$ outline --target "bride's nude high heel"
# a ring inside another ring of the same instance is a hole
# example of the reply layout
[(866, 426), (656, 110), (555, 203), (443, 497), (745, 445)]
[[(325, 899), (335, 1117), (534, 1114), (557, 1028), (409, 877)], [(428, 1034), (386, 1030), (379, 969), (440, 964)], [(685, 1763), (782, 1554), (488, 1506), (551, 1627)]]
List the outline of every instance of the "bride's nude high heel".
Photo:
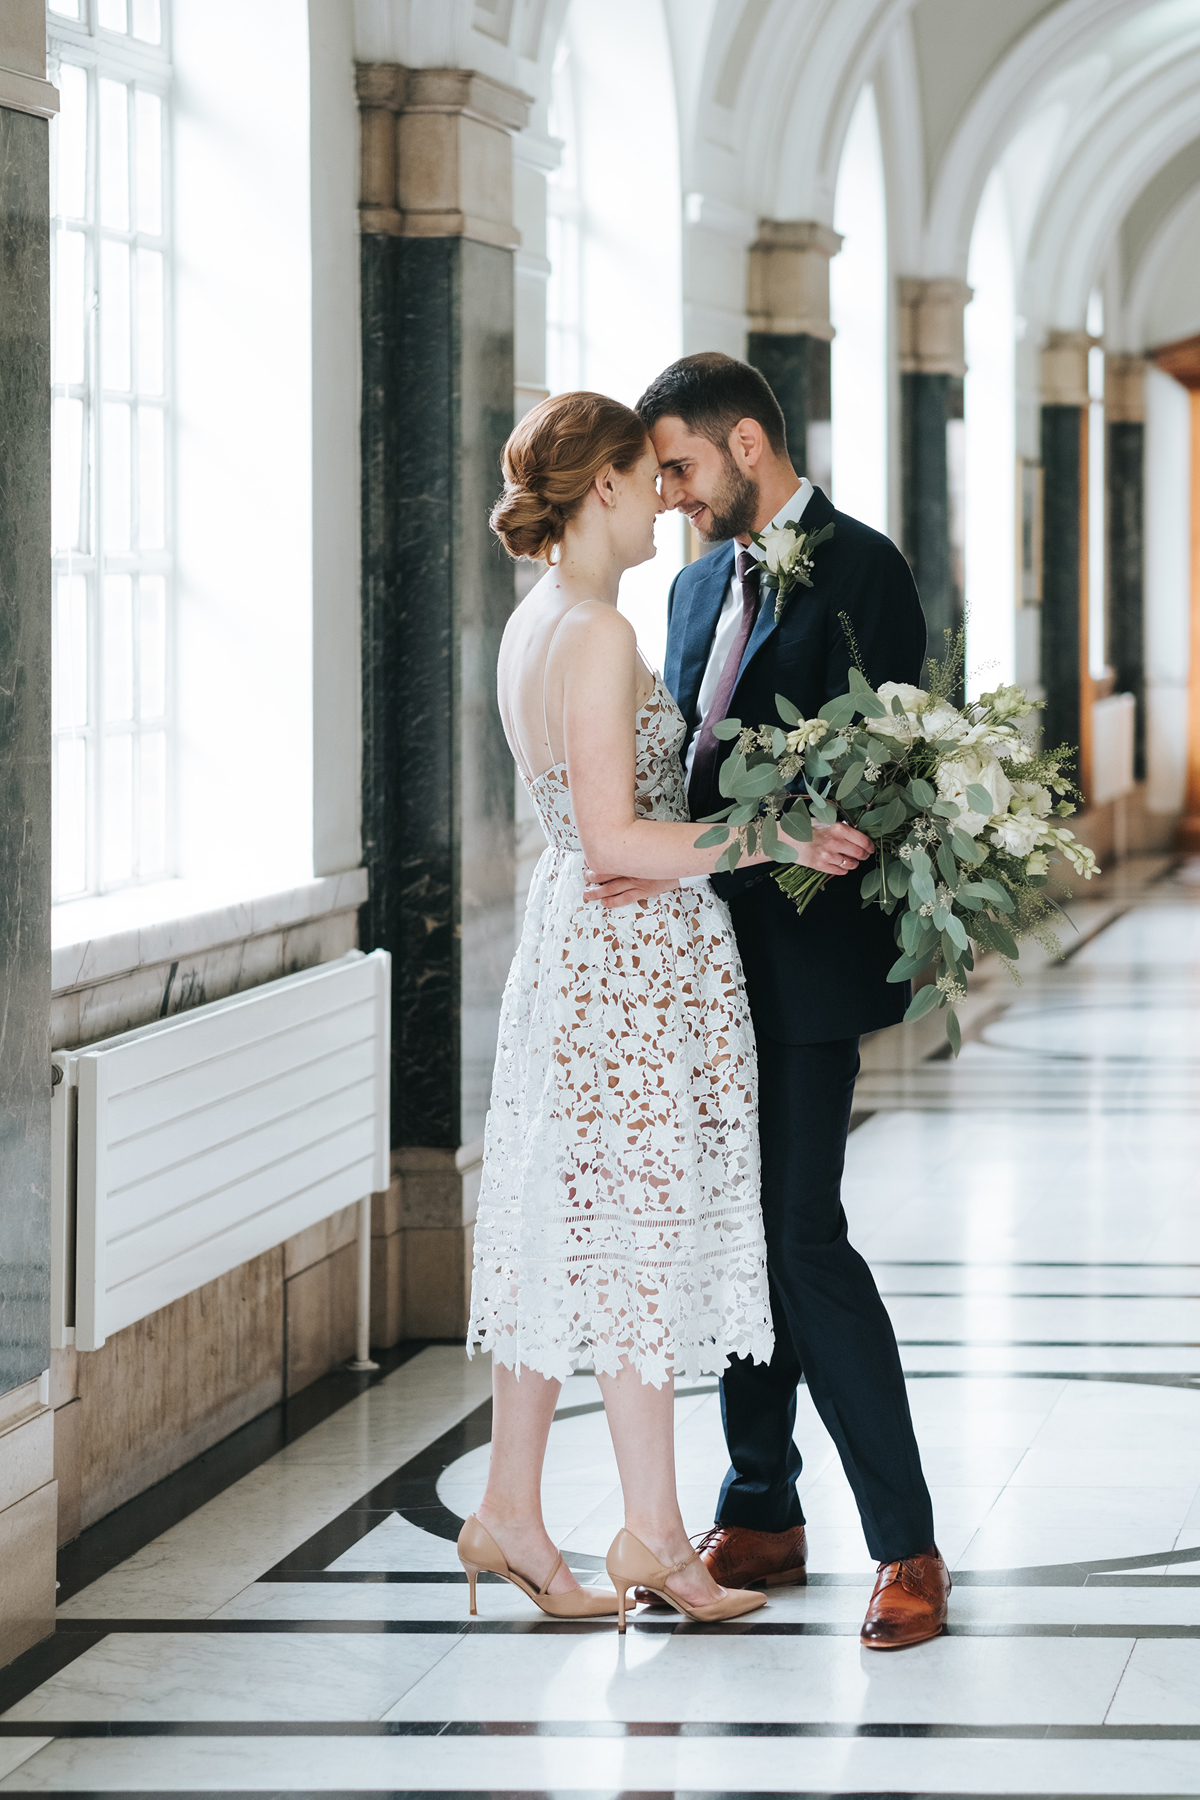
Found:
[(700, 1559), (694, 1550), (673, 1565), (662, 1565), (638, 1538), (623, 1528), (614, 1540), (606, 1558), (606, 1568), (618, 1598), (618, 1632), (626, 1631), (626, 1594), (629, 1587), (641, 1586), (651, 1590), (663, 1601), (692, 1620), (707, 1622), (730, 1620), (751, 1612), (764, 1604), (766, 1595), (752, 1590), (729, 1589), (720, 1600), (701, 1605), (686, 1602), (668, 1589), (668, 1579)]
[(540, 1587), (511, 1568), (499, 1546), (473, 1513), (464, 1523), (457, 1542), (458, 1556), (467, 1573), (470, 1596), (470, 1616), (477, 1616), (476, 1587), (478, 1575), (484, 1571), (497, 1574), (517, 1587), (539, 1606), (543, 1612), (553, 1617), (575, 1619), (613, 1615), (618, 1610), (616, 1594), (588, 1589), (578, 1589), (556, 1594), (547, 1591), (563, 1561), (560, 1551), (553, 1567)]

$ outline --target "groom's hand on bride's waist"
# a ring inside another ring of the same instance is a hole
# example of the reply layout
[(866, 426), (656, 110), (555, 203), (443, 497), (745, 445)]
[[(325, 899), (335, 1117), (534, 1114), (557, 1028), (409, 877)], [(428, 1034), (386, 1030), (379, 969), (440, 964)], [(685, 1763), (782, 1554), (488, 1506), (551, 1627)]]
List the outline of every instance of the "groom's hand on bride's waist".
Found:
[(641, 902), (659, 895), (678, 889), (680, 884), (677, 878), (658, 880), (638, 877), (601, 874), (584, 868), (585, 885), (584, 894), (585, 904), (598, 902), (608, 910)]

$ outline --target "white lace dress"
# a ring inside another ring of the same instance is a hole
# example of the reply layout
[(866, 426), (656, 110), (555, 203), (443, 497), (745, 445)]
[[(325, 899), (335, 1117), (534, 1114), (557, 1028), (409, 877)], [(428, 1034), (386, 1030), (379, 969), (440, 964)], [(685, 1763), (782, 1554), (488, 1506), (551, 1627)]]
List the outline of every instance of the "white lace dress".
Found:
[[(549, 842), (532, 879), (521, 940), (504, 993), (475, 1236), (468, 1350), (485, 1349), (500, 1362), (562, 1379), (580, 1362), (614, 1374), (623, 1355), (651, 1382), (723, 1371), (732, 1355), (768, 1360), (773, 1345), (760, 1198), (755, 1045), (728, 910), (707, 885), (685, 888), (613, 912), (583, 901), (584, 861), (572, 815), (565, 764), (527, 783)], [(688, 815), (678, 751), (685, 723), (660, 677), (637, 722), (636, 810), (644, 818), (685, 821)]]

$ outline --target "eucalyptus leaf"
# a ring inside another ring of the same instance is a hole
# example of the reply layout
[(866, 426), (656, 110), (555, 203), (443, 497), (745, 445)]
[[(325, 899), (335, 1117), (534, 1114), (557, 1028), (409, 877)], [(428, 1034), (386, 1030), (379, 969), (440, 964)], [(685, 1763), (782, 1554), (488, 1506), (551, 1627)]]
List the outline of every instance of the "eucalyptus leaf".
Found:
[(727, 718), (712, 726), (713, 734), (719, 741), (731, 741), (739, 735), (742, 728), (741, 721), (735, 718)]
[(848, 767), (839, 784), (836, 794), (836, 799), (841, 802), (851, 793), (858, 784), (863, 774), (866, 762), (855, 760)]
[(787, 835), (797, 842), (810, 842), (812, 838), (812, 830), (811, 821), (807, 809), (802, 801), (797, 800), (780, 821)]
[(942, 998), (936, 984), (930, 983), (918, 990), (914, 995), (904, 1015), (904, 1023), (916, 1022), (937, 1006)]
[(974, 811), (981, 813), (986, 817), (991, 817), (995, 810), (995, 804), (989, 791), (979, 783), (973, 783), (967, 786), (966, 797), (969, 808)]
[(853, 696), (848, 694), (839, 696), (827, 702), (820, 708), (817, 716), (826, 721), (835, 731), (851, 723), (858, 708)]
[(746, 770), (745, 757), (736, 752), (721, 764), (718, 775), (718, 785), (721, 795), (726, 798), (734, 798), (736, 794), (736, 783)]
[(985, 859), (986, 851), (964, 832), (958, 829), (951, 830), (950, 841), (955, 854), (959, 860), (975, 865)]
[(910, 860), (910, 865), (914, 873), (930, 874), (932, 866), (928, 854), (923, 847), (917, 846), (912, 849)]
[(778, 728), (774, 728), (772, 735), (772, 755), (778, 760), (784, 756), (786, 749), (786, 741), (785, 734)]
[(946, 1034), (951, 1046), (952, 1052), (956, 1058), (960, 1053), (962, 1044), (960, 1024), (956, 1012), (951, 1008), (947, 1008)]
[(897, 983), (909, 980), (921, 972), (928, 962), (928, 955), (910, 956), (906, 954), (899, 957), (890, 969), (886, 978), (889, 983)]
[(756, 800), (737, 806), (730, 815), (728, 822), (730, 826), (737, 827), (750, 823), (758, 814), (759, 804)]
[(873, 898), (880, 892), (881, 884), (881, 877), (879, 869), (875, 867), (864, 878), (861, 885), (861, 897), (865, 900)]
[(802, 721), (803, 716), (790, 700), (776, 693), (775, 698), (776, 709), (779, 715), (789, 727), (795, 729)]
[(889, 891), (897, 895), (905, 895), (908, 891), (911, 878), (911, 872), (908, 865), (899, 858), (894, 858), (887, 864), (887, 884)]
[(950, 820), (960, 817), (962, 810), (954, 801), (937, 801), (928, 809), (933, 816)]
[(1010, 894), (998, 882), (984, 878), (970, 884), (972, 893), (976, 893), (1004, 912), (1014, 911), (1014, 903)]
[(733, 791), (739, 801), (754, 797), (763, 797), (781, 785), (777, 768), (773, 762), (766, 762), (748, 769), (739, 776)]
[(936, 897), (935, 887), (931, 875), (926, 871), (914, 869), (911, 880), (911, 889), (923, 904), (934, 904)]
[(943, 955), (947, 965), (956, 969), (960, 954), (960, 948), (947, 929), (940, 932), (940, 939)]
[(966, 932), (961, 920), (951, 912), (944, 928), (960, 951), (966, 951), (968, 947), (968, 941)]
[(810, 810), (813, 816), (821, 823), (829, 825), (837, 822), (837, 812), (835, 806), (822, 796), (813, 795), (810, 800)]
[(909, 785), (909, 791), (915, 804), (924, 809), (931, 807), (937, 799), (936, 791), (930, 783), (920, 778), (914, 778)]
[(947, 844), (943, 842), (939, 844), (937, 851), (937, 859), (938, 867), (947, 886), (955, 888), (958, 882), (958, 869), (954, 858)]
[(907, 816), (907, 810), (902, 799), (897, 797), (889, 803), (883, 814), (882, 823), (882, 830), (885, 834), (895, 831), (904, 821)]
[(949, 909), (943, 905), (939, 905), (934, 908), (932, 916), (933, 925), (938, 932), (945, 931), (950, 915)]
[(730, 835), (727, 827), (722, 825), (715, 825), (695, 840), (694, 848), (709, 848), (727, 841)]

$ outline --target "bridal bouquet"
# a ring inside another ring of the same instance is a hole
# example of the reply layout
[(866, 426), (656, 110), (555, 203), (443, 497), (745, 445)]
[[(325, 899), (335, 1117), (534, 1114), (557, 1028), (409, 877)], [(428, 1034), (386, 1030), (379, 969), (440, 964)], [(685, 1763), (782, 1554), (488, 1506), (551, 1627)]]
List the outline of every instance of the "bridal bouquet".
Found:
[[(784, 696), (775, 696), (782, 726), (745, 727), (735, 718), (716, 725), (716, 735), (737, 745), (720, 770), (720, 791), (731, 804), (709, 817), (697, 847), (728, 843), (717, 867), (732, 870), (742, 855), (762, 850), (782, 866), (773, 876), (801, 913), (831, 877), (798, 864), (794, 843), (811, 841), (813, 820), (827, 825), (844, 820), (876, 841), (876, 857), (861, 886), (862, 901), (894, 916), (898, 957), (887, 978), (898, 983), (934, 971), (934, 978), (916, 991), (904, 1018), (914, 1020), (936, 1007), (947, 1010), (947, 1035), (956, 1056), (962, 1044), (955, 1004), (963, 999), (975, 949), (997, 952), (1013, 970), (1023, 935), (1059, 950), (1049, 915), (1059, 910), (1045, 892), (1051, 855), (1061, 856), (1086, 880), (1096, 873), (1095, 857), (1058, 821), (1074, 812), (1074, 785), (1064, 772), (1075, 754), (1067, 746), (1036, 752), (1017, 726), (1035, 707), (1017, 686), (1002, 686), (961, 707), (951, 703), (962, 671), (962, 634), (942, 664), (933, 663), (928, 690), (890, 681), (874, 691), (857, 665), (849, 670), (849, 692), (825, 704), (815, 719), (806, 720)], [(842, 625), (855, 651), (848, 619)]]

